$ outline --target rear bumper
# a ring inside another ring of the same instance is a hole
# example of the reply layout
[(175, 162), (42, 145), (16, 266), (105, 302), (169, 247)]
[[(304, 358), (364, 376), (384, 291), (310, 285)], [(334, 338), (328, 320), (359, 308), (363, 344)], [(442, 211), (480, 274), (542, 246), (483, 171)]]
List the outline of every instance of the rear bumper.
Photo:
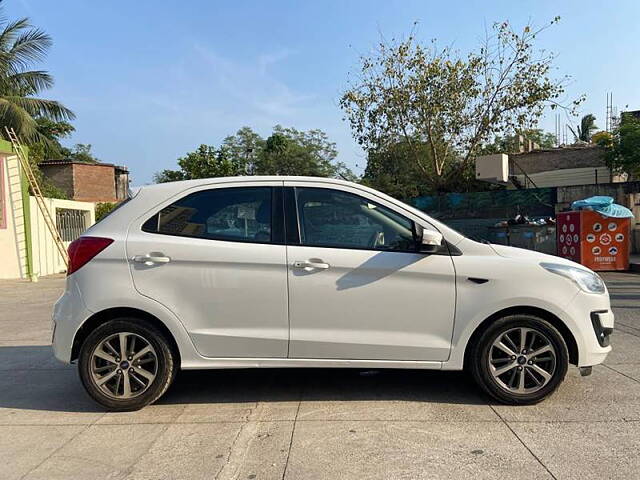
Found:
[(54, 306), (53, 314), (54, 332), (52, 340), (53, 353), (60, 362), (70, 364), (74, 338), (77, 331), (84, 320), (90, 316), (92, 312), (88, 310), (85, 306), (75, 282), (68, 278), (66, 288), (64, 293), (59, 299)]

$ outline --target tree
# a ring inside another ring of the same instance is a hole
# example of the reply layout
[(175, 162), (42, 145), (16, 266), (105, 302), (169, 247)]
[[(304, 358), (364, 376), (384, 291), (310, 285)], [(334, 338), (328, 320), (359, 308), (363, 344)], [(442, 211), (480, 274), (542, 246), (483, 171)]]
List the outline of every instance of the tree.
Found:
[(591, 142), (592, 132), (598, 128), (595, 124), (596, 117), (592, 114), (588, 114), (582, 117), (580, 125), (577, 126), (577, 132), (570, 126), (568, 126), (570, 130), (574, 136), (575, 141)]
[(225, 151), (225, 155), (235, 158), (238, 162), (243, 164), (245, 173), (249, 175), (255, 173), (256, 166), (260, 153), (263, 149), (266, 141), (250, 128), (245, 126), (238, 130), (235, 135), (229, 136), (224, 139), (221, 148)]
[[(430, 193), (421, 180), (422, 175), (413, 159), (410, 146), (403, 141), (374, 150), (369, 150), (367, 156), (367, 165), (362, 180), (363, 184), (399, 199), (410, 199)], [(426, 144), (420, 144), (421, 155), (430, 156)]]
[(55, 122), (44, 117), (38, 117), (36, 120), (38, 130), (48, 140), (32, 143), (28, 145), (28, 157), (31, 168), (38, 181), (41, 191), (45, 197), (52, 198), (67, 199), (68, 197), (64, 191), (56, 186), (44, 176), (39, 167), (39, 163), (48, 158), (53, 154), (59, 156), (62, 149), (60, 142), (61, 138), (68, 136), (75, 130), (73, 126), (67, 122)]
[[(400, 142), (406, 143), (423, 182), (436, 191), (447, 190), (447, 184), (469, 169), (482, 145), (497, 134), (533, 128), (545, 109), (561, 107), (573, 111), (582, 98), (564, 106), (560, 102), (568, 76), (558, 80), (548, 77), (554, 56), (546, 53), (535, 54), (533, 50), (535, 39), (547, 26), (537, 29), (528, 26), (516, 33), (507, 22), (494, 24), (494, 32), (479, 49), (462, 58), (450, 48), (437, 49), (435, 45), (425, 46), (418, 44), (413, 36), (401, 41), (381, 41), (375, 54), (362, 57), (358, 75), (341, 97), (340, 104), (351, 126), (355, 140), (367, 151), (375, 151)], [(428, 145), (430, 156), (424, 154), (421, 144)]]
[(102, 203), (97, 203), (95, 207), (95, 218), (96, 222), (101, 220), (108, 215), (111, 211), (117, 207), (118, 203), (108, 202), (104, 202)]
[(272, 134), (266, 141), (263, 149), (259, 154), (255, 172), (262, 175), (297, 175), (342, 178), (352, 180), (356, 177), (343, 163), (334, 161), (337, 155), (335, 143), (329, 141), (328, 136), (323, 131), (316, 129), (305, 131), (301, 131), (294, 128), (287, 128), (277, 125), (274, 129)]
[(178, 159), (178, 164), (181, 170), (165, 170), (155, 174), (154, 179), (156, 183), (163, 183), (180, 180), (241, 175), (243, 171), (244, 164), (236, 157), (229, 156), (223, 148), (219, 149), (215, 147), (201, 144), (196, 151), (187, 153), (185, 156)]
[(607, 145), (611, 140), (612, 136), (610, 132), (604, 131), (600, 131), (593, 134), (591, 140), (594, 144), (599, 145)]
[(355, 176), (344, 164), (334, 161), (337, 153), (334, 143), (330, 142), (325, 133), (319, 130), (301, 131), (294, 128), (285, 128), (278, 125), (266, 140), (247, 127), (243, 127), (234, 135), (225, 138), (220, 147), (202, 145), (194, 152), (190, 152), (184, 157), (178, 159), (179, 170), (165, 170), (156, 174), (153, 179), (159, 183), (180, 180), (225, 176), (248, 175), (301, 175), (338, 177), (354, 180)]
[(42, 161), (49, 158), (60, 158), (64, 149), (60, 142), (62, 138), (70, 136), (76, 129), (69, 123), (64, 121), (60, 122), (56, 122), (44, 117), (38, 117), (36, 120), (38, 131), (47, 140), (35, 142), (29, 144), (29, 157), (32, 163), (36, 165)]
[(39, 133), (55, 144), (59, 149), (60, 145), (60, 139), (70, 136), (75, 131), (75, 127), (68, 122), (64, 121), (54, 121), (46, 117), (37, 117), (36, 122)]
[(90, 144), (77, 144), (71, 149), (62, 147), (60, 150), (63, 157), (67, 159), (79, 162), (88, 163), (100, 163), (100, 160), (91, 153), (92, 145)]
[(38, 119), (44, 118), (57, 122), (67, 121), (74, 118), (73, 112), (57, 101), (38, 98), (36, 96), (53, 85), (53, 77), (46, 71), (29, 69), (35, 64), (43, 61), (52, 43), (51, 37), (41, 30), (32, 26), (27, 18), (12, 20), (0, 18), (0, 126), (14, 128), (16, 132), (26, 144), (41, 142), (49, 145), (50, 141), (39, 128)]
[(605, 158), (607, 165), (614, 174), (627, 173), (633, 178), (640, 178), (640, 119), (628, 114), (623, 114), (618, 125), (610, 135), (602, 135), (598, 134), (598, 144), (605, 148)]

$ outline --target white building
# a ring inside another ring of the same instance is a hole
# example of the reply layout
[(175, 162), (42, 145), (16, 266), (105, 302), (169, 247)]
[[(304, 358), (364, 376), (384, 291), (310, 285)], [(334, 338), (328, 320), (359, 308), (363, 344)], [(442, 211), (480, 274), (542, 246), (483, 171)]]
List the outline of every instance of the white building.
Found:
[[(40, 276), (64, 272), (67, 267), (58, 251), (52, 236), (48, 229), (34, 197), (30, 197), (28, 185), (21, 171), (19, 160), (13, 151), (10, 143), (0, 139), (0, 279), (36, 279)], [(59, 233), (66, 245), (79, 236), (81, 232), (95, 222), (95, 207), (93, 203), (53, 199), (45, 199), (45, 203), (55, 223)]]

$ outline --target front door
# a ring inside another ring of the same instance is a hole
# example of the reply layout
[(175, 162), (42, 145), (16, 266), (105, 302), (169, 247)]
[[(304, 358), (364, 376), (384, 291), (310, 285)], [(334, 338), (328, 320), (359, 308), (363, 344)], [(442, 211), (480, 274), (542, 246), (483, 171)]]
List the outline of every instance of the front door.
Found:
[(245, 182), (237, 185), (210, 186), (183, 194), (176, 200), (167, 202), (130, 226), (127, 241), (127, 254), (135, 287), (139, 293), (160, 302), (173, 312), (185, 326), (199, 353), (208, 357), (286, 357), (288, 345), (287, 278), (282, 219), (282, 182)]
[[(290, 333), (289, 358), (446, 361), (449, 355), (454, 318), (455, 298), (454, 267), (449, 254), (425, 254), (416, 252), (413, 220), (367, 192), (345, 186), (312, 187), (302, 182), (285, 182), (287, 194), (296, 197), (286, 214), (297, 209), (297, 223), (299, 230), (299, 245), (292, 245), (289, 232), (288, 256)], [(287, 226), (297, 224), (287, 219)]]

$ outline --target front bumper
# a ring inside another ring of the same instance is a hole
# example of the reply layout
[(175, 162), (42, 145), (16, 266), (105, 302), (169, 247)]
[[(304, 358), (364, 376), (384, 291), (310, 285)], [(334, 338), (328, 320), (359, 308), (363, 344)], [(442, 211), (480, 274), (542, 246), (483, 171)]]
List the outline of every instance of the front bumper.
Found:
[(604, 310), (602, 311), (597, 311), (591, 312), (590, 318), (597, 340), (601, 347), (609, 347), (610, 343), (610, 336), (613, 332), (613, 322), (614, 324), (613, 312)]
[(605, 360), (612, 348), (610, 344), (609, 339), (614, 327), (614, 315), (610, 308), (609, 294), (597, 295), (581, 292), (570, 302), (567, 313), (571, 316), (571, 330), (575, 338), (578, 349), (578, 367), (587, 367), (600, 364)]

